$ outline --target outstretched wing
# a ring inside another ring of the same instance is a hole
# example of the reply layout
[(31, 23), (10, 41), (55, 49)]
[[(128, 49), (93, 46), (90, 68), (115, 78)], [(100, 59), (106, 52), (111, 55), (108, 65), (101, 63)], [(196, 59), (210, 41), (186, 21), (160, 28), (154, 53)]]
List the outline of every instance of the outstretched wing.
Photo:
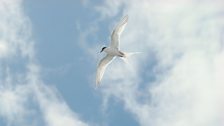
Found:
[(98, 64), (96, 76), (96, 86), (98, 86), (99, 85), (101, 81), (106, 68), (110, 63), (112, 60), (114, 56), (108, 55), (107, 55), (102, 59), (101, 60), (99, 64)]
[(119, 24), (118, 22), (118, 24), (113, 31), (111, 37), (111, 42), (110, 47), (116, 48), (120, 48), (119, 47), (120, 36), (124, 29), (128, 21), (128, 16), (125, 16), (120, 22)]

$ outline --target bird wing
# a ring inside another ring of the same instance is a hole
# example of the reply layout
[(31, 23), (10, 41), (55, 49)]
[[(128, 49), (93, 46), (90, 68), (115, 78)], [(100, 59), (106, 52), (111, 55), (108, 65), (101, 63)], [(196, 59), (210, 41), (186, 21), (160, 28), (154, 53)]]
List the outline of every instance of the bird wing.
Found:
[(114, 56), (108, 55), (107, 55), (102, 59), (101, 60), (98, 65), (97, 69), (96, 78), (96, 85), (97, 87), (100, 83), (102, 79), (104, 73), (107, 66), (111, 63)]
[(120, 36), (124, 29), (128, 21), (128, 16), (126, 15), (117, 25), (114, 29), (111, 36), (111, 42), (110, 47), (119, 48), (119, 46)]

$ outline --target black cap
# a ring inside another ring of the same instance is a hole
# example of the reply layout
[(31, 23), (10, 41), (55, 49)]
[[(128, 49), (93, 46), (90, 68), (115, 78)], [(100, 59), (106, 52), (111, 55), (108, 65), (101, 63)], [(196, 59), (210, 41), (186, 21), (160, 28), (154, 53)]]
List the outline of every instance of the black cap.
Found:
[(100, 52), (103, 52), (104, 49), (108, 47), (103, 47)]

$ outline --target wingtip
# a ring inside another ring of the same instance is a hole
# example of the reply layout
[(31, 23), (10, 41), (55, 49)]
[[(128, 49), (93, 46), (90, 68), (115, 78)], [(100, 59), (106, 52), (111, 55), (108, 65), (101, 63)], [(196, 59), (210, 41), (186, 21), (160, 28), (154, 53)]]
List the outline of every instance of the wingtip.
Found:
[(127, 15), (126, 14), (123, 18), (123, 19), (128, 21), (129, 16)]
[(100, 86), (100, 84), (96, 84), (95, 86), (95, 90), (99, 88)]
[(96, 81), (95, 88), (96, 90), (100, 85), (100, 81)]
[(125, 17), (129, 18), (129, 16), (127, 14)]
[(97, 90), (98, 88), (97, 84), (94, 89)]

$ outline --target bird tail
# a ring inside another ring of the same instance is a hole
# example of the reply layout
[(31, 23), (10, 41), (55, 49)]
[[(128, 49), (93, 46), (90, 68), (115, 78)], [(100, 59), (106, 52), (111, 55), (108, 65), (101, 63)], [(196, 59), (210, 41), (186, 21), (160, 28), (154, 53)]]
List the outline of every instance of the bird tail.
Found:
[(128, 59), (132, 56), (136, 54), (139, 54), (143, 52), (123, 52), (124, 54), (124, 56), (120, 58), (124, 61), (124, 62), (129, 64)]

